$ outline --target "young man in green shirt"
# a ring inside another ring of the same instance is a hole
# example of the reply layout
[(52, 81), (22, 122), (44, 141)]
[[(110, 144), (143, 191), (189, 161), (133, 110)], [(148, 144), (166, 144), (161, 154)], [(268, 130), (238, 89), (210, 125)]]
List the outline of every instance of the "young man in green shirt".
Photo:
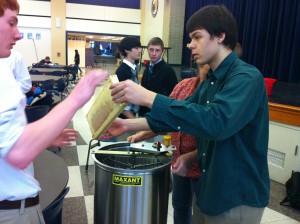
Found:
[(200, 9), (187, 21), (187, 30), (191, 38), (190, 48), (194, 59), (199, 64), (209, 64), (211, 68), (205, 81), (201, 83), (192, 96), (184, 101), (178, 101), (147, 90), (129, 81), (122, 82), (118, 84), (112, 85), (112, 95), (115, 102), (128, 102), (149, 107), (151, 111), (145, 118), (124, 120), (118, 119), (113, 122), (103, 137), (109, 138), (130, 130), (151, 130), (155, 132), (172, 132), (179, 131), (191, 134), (197, 137), (197, 161), (202, 172), (200, 180), (196, 190), (197, 198), (197, 203), (201, 217), (200, 223), (211, 224), (220, 223), (224, 224), (241, 223), (247, 223), (256, 224), (260, 223), (264, 209), (268, 205), (270, 188), (267, 159), (269, 118), (268, 113), (268, 101), (263, 76), (256, 68), (239, 59), (234, 49), (237, 41), (237, 25), (235, 19), (225, 6), (211, 5)]

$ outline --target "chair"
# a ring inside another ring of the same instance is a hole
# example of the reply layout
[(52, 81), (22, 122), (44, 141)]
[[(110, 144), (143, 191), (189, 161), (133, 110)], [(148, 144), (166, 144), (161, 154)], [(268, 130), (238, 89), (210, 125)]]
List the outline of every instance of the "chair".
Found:
[(197, 75), (197, 73), (195, 69), (193, 68), (182, 68), (181, 73), (181, 79), (191, 78), (192, 77), (196, 77)]
[(56, 71), (52, 71), (50, 75), (55, 76), (62, 77), (66, 75), (67, 75), (68, 72), (66, 71), (62, 71), (54, 70)]
[(62, 222), (62, 211), (63, 201), (67, 193), (69, 192), (70, 188), (68, 187), (66, 187), (62, 192), (58, 198), (47, 207), (43, 210), (43, 214), (44, 218), (46, 224), (61, 224)]
[[(41, 105), (33, 106), (28, 106), (25, 108), (25, 112), (27, 117), (28, 123), (30, 123), (40, 119), (46, 115), (49, 111), (51, 106), (42, 104)], [(56, 147), (50, 146), (46, 149), (50, 151), (51, 151), (56, 154), (60, 151), (61, 151), (61, 147)]]
[(29, 123), (33, 122), (40, 119), (46, 115), (49, 111), (50, 107), (47, 105), (37, 105), (39, 106), (34, 106), (26, 107), (25, 110), (28, 122)]
[(53, 79), (46, 79), (48, 80), (41, 81), (40, 84), (41, 88), (46, 91), (51, 90), (53, 90), (55, 84), (55, 80)]
[(28, 70), (31, 76), (32, 75), (42, 75), (43, 73), (37, 70), (31, 69), (29, 70)]
[(62, 101), (68, 94), (67, 83), (63, 78), (59, 78), (61, 79), (56, 80), (55, 87), (54, 85), (54, 90), (58, 91), (60, 93), (61, 99)]
[(42, 89), (48, 93), (46, 94), (53, 94), (57, 96), (60, 96), (62, 101), (64, 98), (64, 97), (68, 95), (67, 84), (67, 82), (63, 79), (65, 78), (61, 78), (57, 80), (49, 79), (51, 80), (46, 80), (40, 83)]
[(78, 65), (72, 64), (68, 66), (69, 81), (74, 82), (76, 81), (78, 75), (78, 71), (79, 71)]

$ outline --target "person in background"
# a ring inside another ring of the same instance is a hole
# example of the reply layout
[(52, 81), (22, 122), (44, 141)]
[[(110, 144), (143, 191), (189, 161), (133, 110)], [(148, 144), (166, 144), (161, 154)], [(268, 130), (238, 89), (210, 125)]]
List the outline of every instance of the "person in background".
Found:
[[(133, 81), (138, 84), (138, 73), (137, 69), (136, 62), (139, 61), (141, 54), (141, 44), (139, 40), (135, 37), (130, 36), (122, 39), (119, 45), (119, 50), (121, 54), (124, 58), (122, 62), (118, 68), (117, 69), (115, 73), (118, 77), (119, 81), (123, 81), (128, 79)], [(120, 117), (125, 118), (135, 118), (137, 113), (139, 109), (139, 106), (132, 104), (128, 104), (130, 105), (126, 106)]]
[(21, 88), (23, 93), (25, 94), (31, 90), (32, 84), (31, 78), (22, 56), (20, 53), (12, 49), (11, 52), (10, 56), (6, 58), (1, 58), (0, 60), (0, 64), (4, 64), (8, 66), (9, 66), (9, 68), (13, 73), (14, 77)]
[[(164, 44), (162, 40), (158, 37), (153, 37), (149, 42), (147, 46), (147, 50), (150, 61), (146, 65), (146, 67), (143, 73), (141, 84), (144, 88), (163, 95), (168, 96), (170, 95), (173, 89), (178, 82), (176, 74), (172, 67), (167, 64), (163, 59), (164, 49)], [(144, 117), (146, 113), (150, 111), (150, 109), (144, 106), (140, 106), (139, 113), (139, 117)]]
[[(180, 132), (170, 132), (172, 144), (176, 146), (176, 150), (174, 152), (174, 158), (172, 161), (173, 189), (172, 194), (172, 203), (174, 210), (174, 224), (187, 224), (191, 222), (192, 214), (192, 204), (194, 196), (196, 184), (200, 176), (200, 171), (198, 165), (193, 159), (195, 155), (197, 147), (196, 138), (192, 135)], [(177, 84), (170, 95), (170, 97), (181, 101), (192, 95), (200, 83), (205, 80), (207, 73), (209, 69), (209, 65), (200, 65), (199, 70), (198, 77), (187, 78)], [(157, 136), (153, 131), (141, 131), (127, 138), (128, 142), (133, 143)]]
[[(33, 160), (44, 150), (50, 145), (55, 146), (66, 146), (76, 139), (77, 132), (70, 129), (64, 129), (78, 109), (84, 105), (92, 96), (97, 85), (106, 80), (108, 75), (107, 71), (99, 70), (92, 70), (84, 77), (80, 81), (68, 97), (63, 101), (52, 109), (46, 116), (35, 122), (27, 124), (25, 112), (26, 99), (12, 73), (8, 66), (1, 64), (0, 87), (0, 175), (0, 223), (18, 224), (22, 223), (39, 224), (45, 224), (39, 202), (38, 194), (41, 189), (38, 182), (34, 177)], [(0, 0), (0, 58), (5, 58), (10, 56), (12, 47), (21, 37), (17, 26), (18, 22), (17, 15), (19, 11), (19, 3), (15, 0)]]
[(50, 58), (51, 57), (47, 56), (39, 62), (39, 64), (46, 65), (48, 64), (52, 64), (51, 60), (50, 62)]
[(75, 49), (75, 53), (74, 60), (75, 66), (77, 66), (77, 67), (80, 72), (81, 74), (82, 72), (82, 71), (79, 65), (80, 63), (80, 56), (77, 49)]
[(111, 54), (111, 49), (109, 44), (105, 49), (105, 50), (104, 54), (109, 55)]
[(127, 102), (151, 108), (151, 113), (147, 113), (146, 118), (130, 119), (116, 119), (107, 129), (102, 138), (109, 138), (117, 136), (127, 131), (151, 130), (156, 133), (167, 132), (183, 132), (194, 135), (197, 139), (197, 161), (202, 173), (196, 187), (197, 206), (200, 217), (198, 223), (211, 224), (219, 223), (226, 224), (238, 223), (243, 224), (260, 224), (264, 210), (269, 202), (270, 183), (267, 158), (269, 125), (268, 100), (263, 76), (257, 68), (239, 59), (237, 54), (234, 50), (237, 42), (237, 24), (235, 18), (224, 5), (209, 5), (192, 14), (186, 25), (191, 40), (190, 47), (193, 57), (198, 64), (209, 64), (210, 68), (207, 79), (201, 83), (192, 96), (182, 102), (150, 91), (128, 80), (123, 82), (111, 85), (112, 97), (115, 103)]
[(197, 65), (197, 72), (200, 82), (200, 83), (204, 81), (207, 77), (207, 74), (210, 68), (208, 64), (204, 64), (206, 65)]
[(120, 66), (121, 60), (122, 62), (121, 55), (118, 47), (115, 52), (116, 64), (115, 66), (118, 67)]

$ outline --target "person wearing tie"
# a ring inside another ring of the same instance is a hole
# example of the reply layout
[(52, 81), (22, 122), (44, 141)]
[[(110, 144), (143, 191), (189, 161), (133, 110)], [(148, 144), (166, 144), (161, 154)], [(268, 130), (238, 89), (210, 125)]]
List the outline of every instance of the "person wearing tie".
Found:
[[(178, 82), (176, 74), (172, 67), (165, 62), (163, 58), (164, 50), (164, 44), (161, 38), (157, 37), (153, 37), (149, 42), (147, 46), (147, 50), (150, 60), (146, 65), (143, 75), (141, 83), (143, 87), (156, 93), (163, 94), (161, 95), (169, 96)], [(140, 117), (144, 117), (146, 113), (150, 111), (150, 109), (144, 106), (140, 106), (139, 115)]]
[[(136, 61), (139, 61), (141, 54), (141, 44), (139, 40), (135, 37), (130, 36), (122, 39), (119, 45), (119, 50), (121, 54), (124, 58), (122, 62), (118, 68), (117, 69), (115, 73), (117, 75), (120, 82), (129, 79), (135, 82), (136, 83), (138, 83), (138, 74), (137, 70)], [(139, 106), (131, 104), (127, 105), (124, 110), (119, 117), (124, 118), (135, 118), (137, 113), (139, 109)]]

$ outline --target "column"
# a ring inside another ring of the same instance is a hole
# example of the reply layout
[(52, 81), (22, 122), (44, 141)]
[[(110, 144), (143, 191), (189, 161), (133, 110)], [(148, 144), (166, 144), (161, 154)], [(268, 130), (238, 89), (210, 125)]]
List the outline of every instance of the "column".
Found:
[(57, 63), (64, 65), (66, 64), (66, 0), (51, 0), (51, 32), (52, 56), (51, 61)]

